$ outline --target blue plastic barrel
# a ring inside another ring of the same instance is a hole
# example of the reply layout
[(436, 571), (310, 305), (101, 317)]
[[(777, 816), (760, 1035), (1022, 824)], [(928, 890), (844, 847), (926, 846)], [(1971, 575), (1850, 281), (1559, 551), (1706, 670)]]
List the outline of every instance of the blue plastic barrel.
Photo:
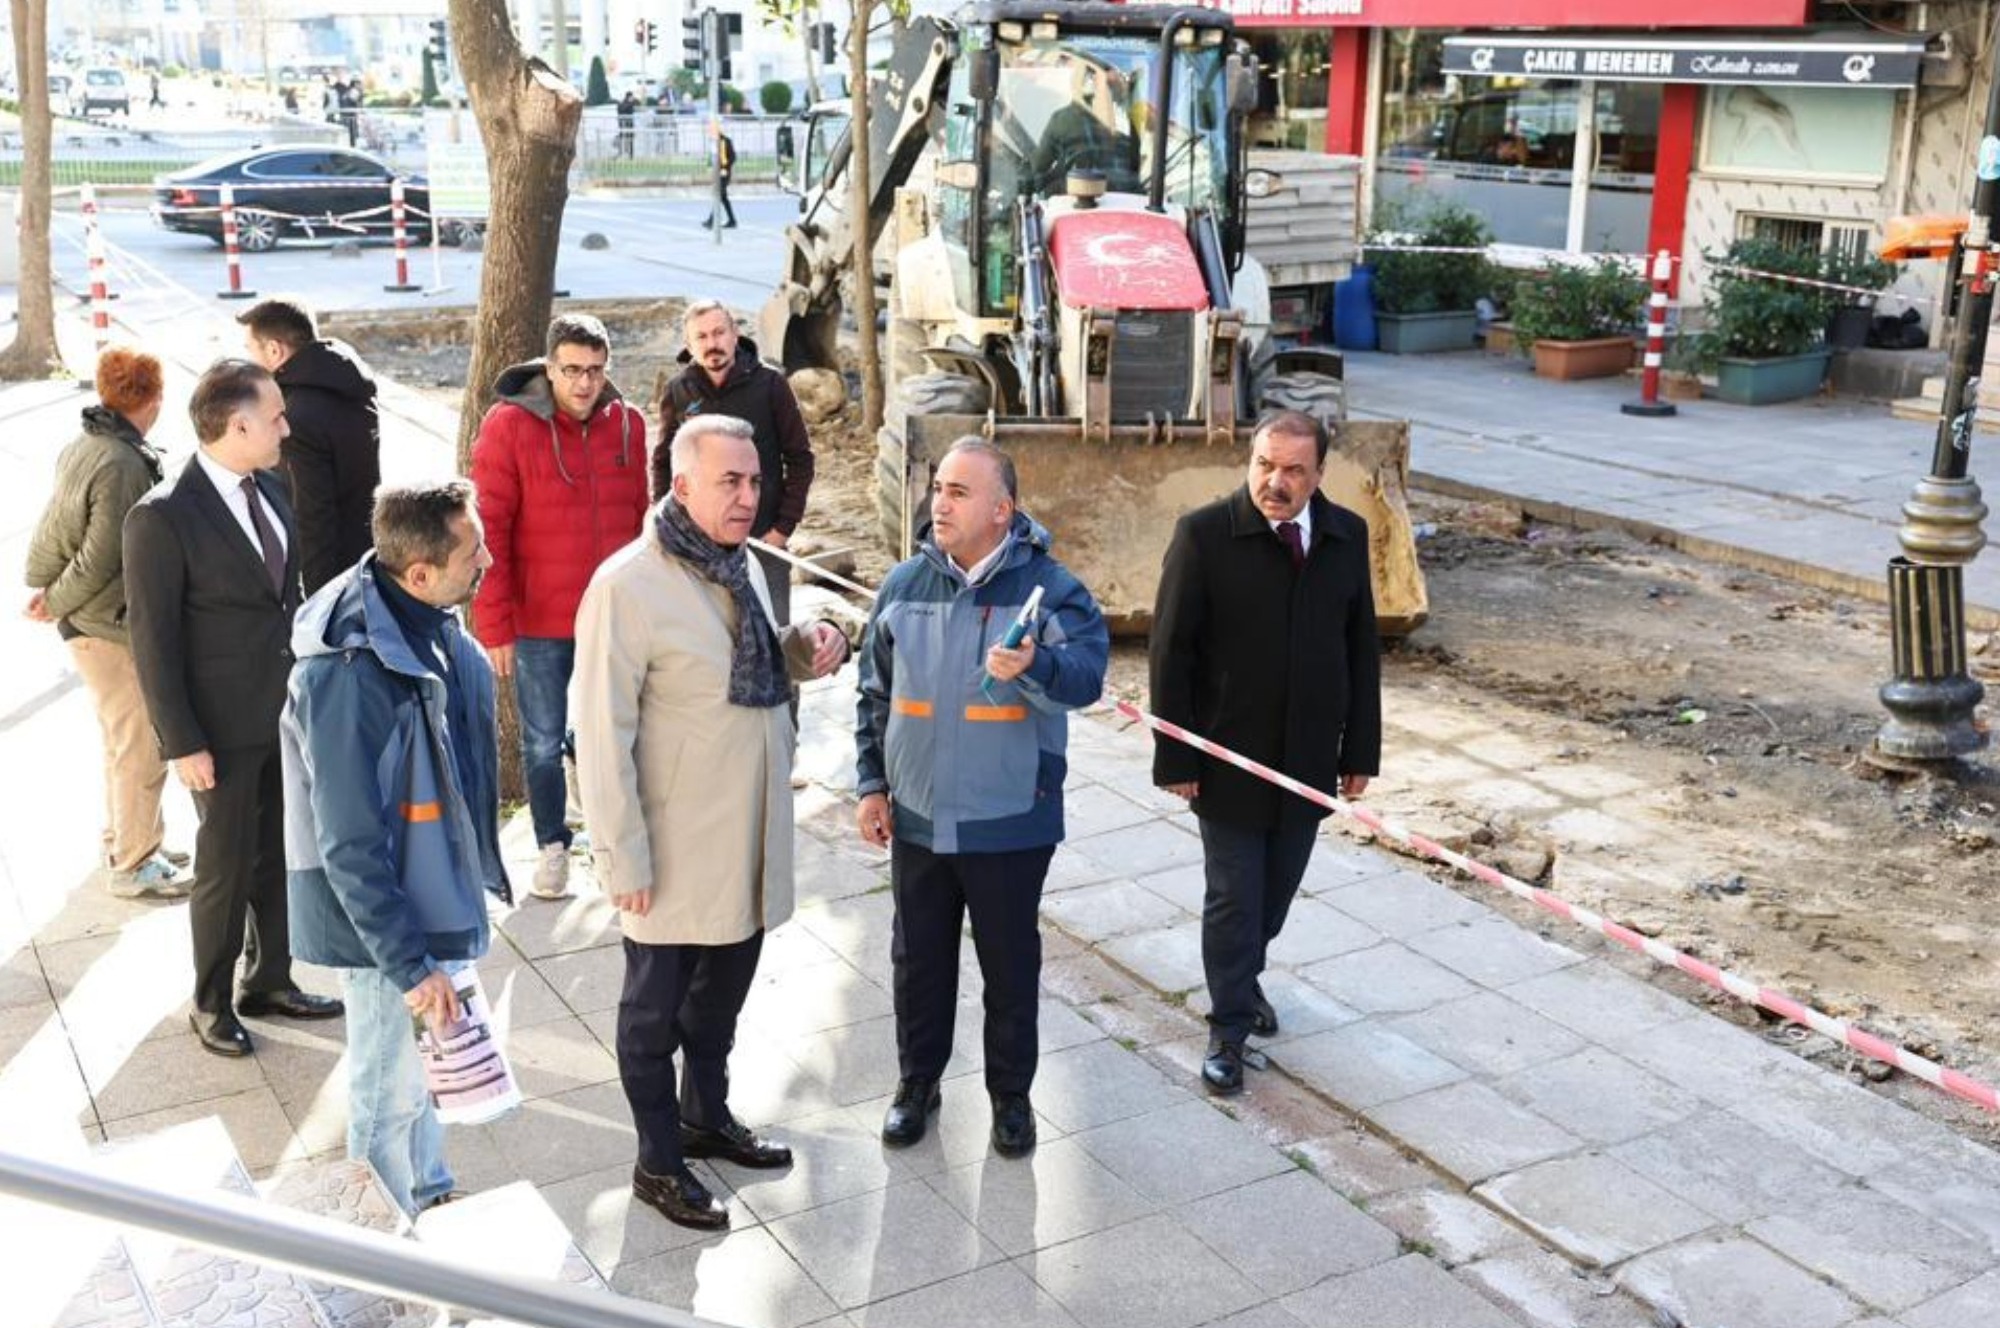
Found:
[(1344, 350), (1372, 351), (1377, 348), (1377, 330), (1372, 289), (1373, 270), (1365, 265), (1355, 265), (1349, 278), (1334, 285), (1334, 333), (1336, 345)]

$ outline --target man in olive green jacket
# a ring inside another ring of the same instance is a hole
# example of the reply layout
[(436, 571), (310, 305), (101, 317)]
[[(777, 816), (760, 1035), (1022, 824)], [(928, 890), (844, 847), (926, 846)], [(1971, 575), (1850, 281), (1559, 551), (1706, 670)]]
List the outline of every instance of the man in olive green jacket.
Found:
[(89, 692), (102, 730), (107, 810), (103, 858), (111, 891), (125, 898), (174, 899), (187, 895), (186, 856), (163, 850), (164, 823), (159, 806), (166, 772), (141, 695), (127, 632), (122, 529), (126, 512), (164, 476), (159, 454), (144, 441), (163, 404), (163, 378), (156, 357), (116, 346), (100, 357), (96, 383), (101, 403), (83, 409), (83, 431), (59, 456), (53, 492), (29, 546), (25, 578), (32, 591), (26, 616), (56, 625)]

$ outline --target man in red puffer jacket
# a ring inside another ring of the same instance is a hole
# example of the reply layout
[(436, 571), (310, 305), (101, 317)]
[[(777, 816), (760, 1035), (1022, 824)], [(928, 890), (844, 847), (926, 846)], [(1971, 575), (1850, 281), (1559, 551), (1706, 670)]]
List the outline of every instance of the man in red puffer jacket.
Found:
[(600, 561), (638, 537), (647, 507), (647, 444), (643, 412), (625, 401), (607, 376), (610, 343), (602, 322), (588, 315), (564, 314), (550, 323), (547, 357), (508, 368), (495, 382), (498, 400), (483, 419), (473, 450), (471, 473), (493, 563), (474, 601), (474, 626), (499, 678), (514, 680), (529, 804), (540, 857), (530, 890), (538, 897), (556, 899), (568, 894), (570, 831), (566, 823), (563, 755), (568, 733), (567, 693), (574, 664), (574, 621), (582, 595)]

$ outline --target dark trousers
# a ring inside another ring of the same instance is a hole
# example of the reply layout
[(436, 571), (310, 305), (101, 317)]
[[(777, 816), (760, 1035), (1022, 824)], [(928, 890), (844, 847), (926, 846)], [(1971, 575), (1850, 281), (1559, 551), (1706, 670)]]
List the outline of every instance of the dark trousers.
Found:
[(1272, 830), (1242, 829), (1206, 817), (1198, 819), (1203, 844), (1206, 885), (1202, 920), (1202, 958), (1211, 1005), (1209, 1020), (1214, 1037), (1241, 1045), (1250, 1031), (1259, 978), (1265, 967), (1267, 946), (1280, 932), (1306, 869), (1317, 832), (1317, 822), (1307, 818), (1285, 818)]
[(195, 973), (194, 1008), (210, 1016), (232, 1010), (237, 961), (245, 960), (241, 987), (247, 992), (273, 992), (293, 987), (289, 949), (282, 772), (279, 745), (214, 752), (215, 787), (192, 794), (199, 820), (189, 912)]
[[(738, 223), (729, 196), (729, 175), (723, 174), (718, 181), (715, 201), (707, 224), (711, 226), (722, 224), (725, 217), (727, 225), (734, 226)], [(720, 207), (722, 216), (716, 216), (715, 207)]]
[(985, 1076), (989, 1093), (1027, 1093), (1034, 1077), (1038, 1053), (1038, 992), (1041, 952), (1037, 910), (1054, 846), (997, 853), (942, 855), (895, 838), (892, 842), (892, 887), (894, 914), (891, 956), (900, 1071), (902, 1077), (935, 1080), (941, 1077), (952, 1050), (962, 925), (968, 913), (983, 979)]
[[(675, 1172), (684, 1166), (680, 1137), (681, 1122), (718, 1129), (730, 1119), (727, 1103), (728, 1083), (727, 1058), (733, 1046), (739, 1015), (754, 977), (764, 935), (761, 931), (741, 942), (721, 946), (645, 944), (624, 940), (626, 967), (615, 1034), (622, 1085), (635, 1120), (639, 1165), (655, 1176)], [(675, 1053), (681, 1053), (684, 1064), (677, 1084)]]

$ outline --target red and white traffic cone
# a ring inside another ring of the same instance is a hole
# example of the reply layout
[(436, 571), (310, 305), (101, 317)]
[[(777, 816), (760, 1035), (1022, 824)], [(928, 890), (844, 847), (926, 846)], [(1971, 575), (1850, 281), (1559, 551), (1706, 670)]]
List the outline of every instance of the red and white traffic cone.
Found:
[(397, 179), (391, 181), (390, 201), (396, 273), (395, 282), (382, 288), (388, 292), (402, 293), (418, 291), (421, 287), (409, 281), (405, 193), (403, 180)]
[(229, 299), (255, 298), (256, 291), (243, 288), (240, 251), (233, 193), (233, 188), (225, 183), (220, 188), (220, 206), (222, 221), (225, 257), (228, 276), (228, 288), (218, 293), (218, 298)]
[(1665, 417), (1677, 414), (1677, 406), (1660, 399), (1659, 390), (1663, 360), (1669, 285), (1671, 281), (1673, 261), (1670, 252), (1663, 249), (1654, 258), (1651, 271), (1652, 290), (1648, 306), (1647, 337), (1643, 363), (1641, 397), (1638, 401), (1625, 403), (1620, 407), (1623, 413), (1634, 416)]
[(101, 354), (110, 341), (109, 296), (107, 286), (105, 249), (98, 216), (93, 185), (86, 183), (81, 188), (81, 206), (85, 232), (91, 318), (95, 349)]

